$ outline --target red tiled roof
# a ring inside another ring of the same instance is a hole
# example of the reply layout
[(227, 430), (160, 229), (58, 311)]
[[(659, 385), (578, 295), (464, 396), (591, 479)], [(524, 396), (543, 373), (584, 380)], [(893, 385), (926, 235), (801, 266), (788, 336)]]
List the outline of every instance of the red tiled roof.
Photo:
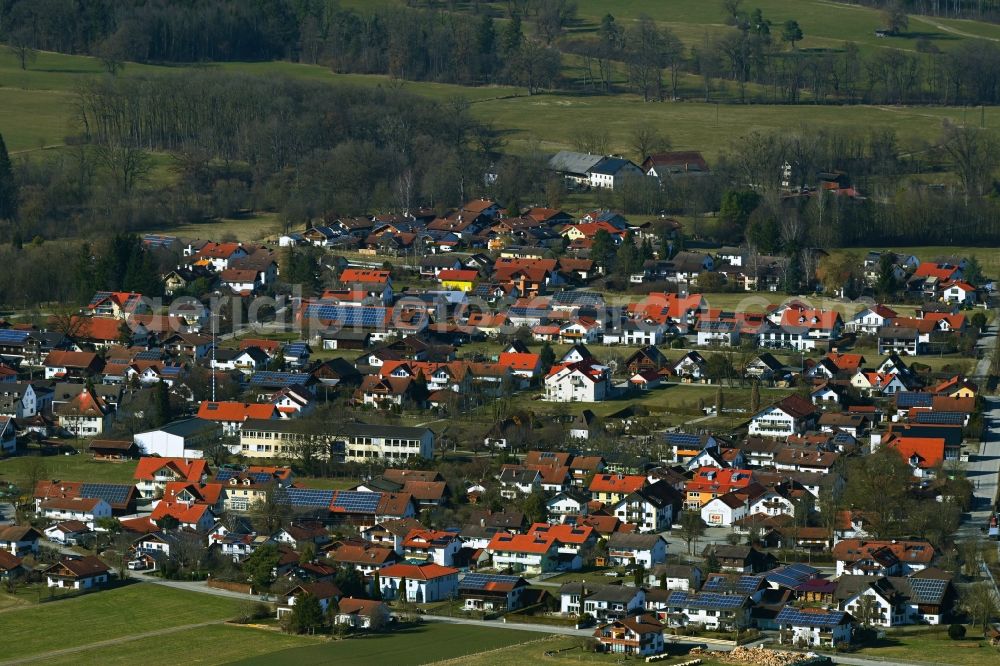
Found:
[(556, 544), (556, 538), (537, 535), (527, 535), (503, 533), (497, 533), (492, 538), (486, 550), (493, 552), (496, 551), (538, 554), (545, 553), (554, 548)]
[(921, 262), (914, 273), (914, 277), (933, 277), (942, 280), (950, 279), (958, 269), (956, 266), (945, 264), (938, 264), (934, 262)]
[(390, 276), (390, 272), (386, 270), (374, 269), (345, 268), (339, 276), (339, 281), (343, 283), (365, 283), (386, 284)]
[(513, 352), (504, 352), (499, 355), (498, 362), (499, 365), (507, 366), (514, 370), (528, 371), (538, 369), (540, 361), (540, 354)]
[(134, 479), (152, 481), (157, 471), (166, 467), (174, 471), (183, 481), (199, 483), (203, 477), (209, 474), (208, 462), (203, 459), (198, 459), (147, 457), (143, 457), (139, 461), (134, 474)]
[(168, 516), (172, 517), (182, 524), (197, 524), (209, 509), (208, 504), (197, 504), (189, 505), (185, 503), (173, 503), (163, 500), (157, 504), (150, 516), (150, 520), (157, 521)]
[(447, 567), (431, 563), (417, 565), (400, 563), (388, 566), (380, 570), (379, 574), (380, 578), (405, 578), (411, 580), (431, 580), (447, 576), (459, 574), (459, 570), (451, 567)]
[(451, 281), (462, 281), (473, 282), (477, 280), (480, 274), (475, 270), (453, 269), (442, 269), (437, 276), (440, 282)]
[(198, 418), (213, 421), (236, 422), (242, 422), (249, 418), (267, 420), (273, 418), (275, 414), (275, 406), (270, 403), (246, 403), (231, 401), (217, 402), (203, 401), (199, 407)]
[(891, 447), (898, 451), (903, 458), (908, 461), (915, 459), (917, 467), (921, 469), (932, 469), (944, 460), (945, 438), (896, 436), (886, 443)]
[(647, 483), (647, 477), (640, 475), (626, 475), (602, 473), (594, 476), (589, 487), (590, 492), (608, 492), (622, 494), (634, 492), (644, 487)]
[(561, 543), (579, 545), (585, 543), (593, 537), (595, 531), (593, 527), (589, 526), (580, 526), (564, 524), (535, 523), (529, 529), (527, 534), (554, 538)]

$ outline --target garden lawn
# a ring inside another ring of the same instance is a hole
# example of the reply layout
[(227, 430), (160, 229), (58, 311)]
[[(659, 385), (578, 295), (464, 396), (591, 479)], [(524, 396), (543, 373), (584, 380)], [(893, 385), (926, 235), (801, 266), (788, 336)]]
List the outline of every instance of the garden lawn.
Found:
[[(239, 601), (200, 593), (182, 591), (155, 584), (138, 583), (93, 593), (67, 600), (60, 600), (9, 611), (2, 614), (3, 638), (3, 654), (5, 658), (25, 657), (58, 649), (68, 648), (160, 629), (229, 618), (237, 613)], [(168, 645), (182, 645), (168, 638)]]
[[(474, 626), (431, 622), (419, 626), (372, 636), (291, 649), (265, 656), (253, 657), (237, 662), (244, 665), (303, 664), (335, 664), (339, 666), (351, 665), (390, 664), (394, 666), (413, 666), (490, 651), (538, 639), (537, 633), (504, 629), (484, 628)], [(477, 663), (494, 663), (493, 659), (505, 651), (491, 654), (487, 660), (475, 656)]]
[(39, 457), (23, 456), (0, 460), (0, 480), (16, 483), (25, 478), (28, 465), (40, 463), (44, 466), (47, 478), (69, 481), (80, 481), (114, 483), (133, 483), (136, 461), (122, 462), (105, 462), (95, 461), (88, 453), (84, 452), (74, 456), (59, 455)]
[[(994, 666), (1000, 662), (1000, 652), (984, 641), (972, 639), (953, 641), (949, 639), (946, 632), (926, 634), (898, 633), (877, 641), (877, 645), (859, 650), (857, 655), (874, 657), (891, 662), (895, 661), (904, 662), (910, 660), (924, 662), (931, 662), (964, 666)], [(975, 633), (975, 629), (970, 629), (969, 634)]]
[[(262, 656), (290, 648), (314, 645), (319, 639), (293, 635), (241, 626), (225, 625), (215, 625), (185, 630), (161, 636), (121, 642), (113, 648), (102, 647), (82, 651), (61, 657), (46, 659), (45, 663), (50, 666), (84, 664), (89, 665), (112, 666), (116, 665), (129, 666), (140, 663), (146, 666), (173, 666), (181, 662), (185, 664), (220, 664), (244, 658), (248, 655)], [(176, 646), (178, 649), (164, 649), (164, 645)], [(183, 652), (183, 660), (177, 656)]]

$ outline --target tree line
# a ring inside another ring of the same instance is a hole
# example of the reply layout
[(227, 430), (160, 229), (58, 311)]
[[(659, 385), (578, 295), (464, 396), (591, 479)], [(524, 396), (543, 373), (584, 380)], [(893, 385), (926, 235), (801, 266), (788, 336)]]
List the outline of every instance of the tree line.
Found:
[(794, 44), (803, 37), (803, 30), (794, 19), (774, 27), (758, 8), (749, 14), (739, 13), (728, 18), (732, 29), (709, 36), (687, 48), (670, 28), (658, 26), (649, 16), (641, 16), (630, 29), (621, 27), (612, 14), (605, 15), (595, 35), (563, 40), (560, 47), (584, 60), (583, 87), (607, 93), (619, 92), (621, 85), (648, 100), (676, 99), (680, 74), (695, 75), (700, 82), (700, 95), (706, 102), (732, 100), (733, 93), (720, 91), (722, 81), (735, 87), (735, 99), (742, 103), (982, 104), (996, 104), (1000, 99), (1000, 46), (985, 40), (970, 40), (944, 53), (926, 37), (917, 41), (916, 53), (888, 47), (864, 54), (855, 42), (846, 42), (838, 48), (798, 50)]
[[(207, 71), (173, 75), (93, 78), (78, 87), (76, 105), (80, 134), (69, 138), (67, 149), (13, 161), (12, 177), (15, 193), (2, 195), (17, 208), (0, 218), (0, 242), (110, 231), (127, 231), (235, 216), (249, 210), (279, 210), (290, 227), (304, 225), (318, 218), (367, 214), (375, 210), (405, 210), (422, 204), (446, 208), (485, 192), (482, 175), (501, 146), (497, 132), (472, 119), (466, 102), (459, 99), (438, 103), (392, 88), (368, 89), (282, 79), (270, 79)], [(151, 151), (168, 154), (171, 177), (167, 182), (151, 182)]]
[(338, 3), (325, 0), (132, 0), (125, 2), (101, 0), (85, 3), (68, 3), (55, 0), (15, 0), (0, 5), (0, 38), (13, 48), (26, 68), (33, 50), (42, 49), (99, 56), (110, 73), (116, 73), (125, 61), (181, 63), (212, 61), (255, 61), (286, 60), (325, 65), (338, 72), (389, 74), (402, 79), (436, 81), (472, 85), (498, 82), (526, 86), (530, 92), (555, 85), (561, 66), (559, 52), (524, 34), (519, 15), (499, 29), (489, 15), (476, 16), (403, 7), (381, 7), (363, 12), (340, 8)]

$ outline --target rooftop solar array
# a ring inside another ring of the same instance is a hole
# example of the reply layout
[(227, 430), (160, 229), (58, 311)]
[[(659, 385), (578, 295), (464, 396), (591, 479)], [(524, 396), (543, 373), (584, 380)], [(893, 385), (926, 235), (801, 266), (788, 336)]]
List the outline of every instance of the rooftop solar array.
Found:
[(28, 337), (30, 332), (28, 331), (13, 329), (0, 329), (0, 344), (22, 344)]
[(464, 577), (460, 583), (459, 588), (479, 590), (485, 589), (488, 584), (514, 584), (521, 580), (519, 576), (486, 574), (480, 573), (469, 573)]
[(552, 303), (565, 306), (586, 307), (596, 307), (604, 305), (604, 299), (602, 294), (596, 292), (580, 291), (564, 291), (555, 294), (552, 299)]
[(725, 610), (741, 608), (746, 601), (746, 597), (739, 595), (729, 595), (705, 592), (694, 595), (684, 592), (673, 592), (668, 598), (667, 603), (668, 607), (700, 608), (709, 609), (721, 609)]
[(332, 501), (332, 507), (346, 512), (357, 513), (367, 513), (374, 514), (381, 499), (381, 493), (377, 493), (357, 491), (338, 491)]
[(241, 472), (228, 469), (221, 469), (216, 473), (215, 481), (220, 482), (226, 482), (233, 478), (239, 478), (243, 477), (248, 478), (255, 484), (265, 484), (271, 481), (272, 477), (270, 474), (262, 472)]
[(312, 508), (329, 507), (333, 499), (334, 491), (330, 490), (298, 489), (292, 488), (287, 490), (288, 503), (294, 506)]
[(777, 614), (776, 621), (779, 624), (789, 624), (795, 626), (820, 627), (833, 627), (839, 625), (843, 620), (846, 614), (842, 611), (807, 612), (791, 606), (786, 606)]
[(918, 407), (928, 407), (932, 406), (933, 400), (933, 394), (919, 392), (907, 391), (896, 394), (896, 405), (901, 408)]
[(138, 352), (135, 356), (135, 360), (159, 360), (162, 356), (162, 351), (159, 349), (150, 349)]
[(766, 578), (762, 576), (740, 575), (737, 580), (725, 575), (713, 575), (706, 580), (702, 589), (706, 592), (733, 594), (748, 596), (760, 588), (761, 584)]
[(288, 343), (284, 349), (284, 354), (289, 355), (300, 356), (305, 355), (308, 351), (308, 347), (306, 343), (302, 342)]
[(944, 594), (948, 584), (948, 580), (925, 578), (911, 578), (907, 579), (915, 599), (912, 601), (928, 603), (938, 603)]
[(357, 327), (374, 328), (385, 324), (386, 310), (382, 307), (351, 306), (333, 305), (311, 304), (306, 307), (303, 317), (307, 319), (317, 319), (322, 321), (335, 322), (347, 327)]
[(111, 505), (119, 505), (123, 504), (128, 500), (130, 493), (134, 490), (134, 486), (121, 484), (85, 483), (81, 485), (80, 493), (80, 497), (85, 498), (99, 498)]
[(304, 385), (308, 380), (311, 375), (304, 373), (278, 372), (276, 371), (260, 371), (255, 373), (250, 380), (251, 385), (291, 386), (300, 385)]
[(924, 424), (947, 425), (964, 425), (966, 415), (960, 412), (944, 412), (933, 411), (929, 412), (917, 412), (914, 419), (916, 423)]
[(771, 583), (791, 588), (795, 587), (816, 576), (819, 570), (804, 564), (796, 563), (770, 571), (766, 575), (767, 580)]
[(665, 437), (667, 444), (684, 448), (695, 448), (699, 446), (701, 442), (701, 438), (699, 435), (690, 433), (667, 433)]

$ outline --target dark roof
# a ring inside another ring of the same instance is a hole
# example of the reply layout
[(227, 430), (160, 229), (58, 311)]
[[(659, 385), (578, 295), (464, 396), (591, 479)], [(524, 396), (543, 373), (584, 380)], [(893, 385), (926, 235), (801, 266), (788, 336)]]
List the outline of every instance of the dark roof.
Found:
[(590, 169), (590, 172), (605, 175), (615, 175), (628, 166), (636, 167), (630, 160), (614, 157), (609, 157), (602, 160)]

